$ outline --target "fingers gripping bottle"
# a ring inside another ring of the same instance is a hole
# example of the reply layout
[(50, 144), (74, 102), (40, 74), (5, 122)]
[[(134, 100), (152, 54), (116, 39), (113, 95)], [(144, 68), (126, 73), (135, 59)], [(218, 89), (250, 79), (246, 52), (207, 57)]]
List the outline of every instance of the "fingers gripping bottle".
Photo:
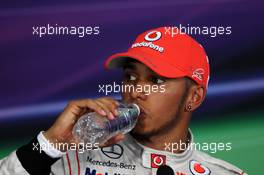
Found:
[(85, 144), (88, 143), (94, 144), (95, 143), (103, 144), (104, 143), (109, 139), (114, 136), (120, 133), (124, 134), (130, 131), (135, 127), (138, 117), (140, 113), (140, 108), (135, 104), (126, 104), (120, 103), (120, 104), (117, 110), (118, 112), (118, 116), (114, 119), (113, 120), (109, 120), (105, 117), (101, 116), (95, 112), (88, 113), (81, 116), (73, 128), (72, 132), (75, 138), (77, 138), (80, 142)]

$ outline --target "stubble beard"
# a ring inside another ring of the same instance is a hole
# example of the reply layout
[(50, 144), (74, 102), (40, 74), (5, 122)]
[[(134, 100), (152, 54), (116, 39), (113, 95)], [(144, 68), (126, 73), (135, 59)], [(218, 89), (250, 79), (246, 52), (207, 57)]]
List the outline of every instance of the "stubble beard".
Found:
[(174, 128), (178, 126), (177, 125), (181, 119), (182, 115), (181, 115), (184, 104), (185, 101), (187, 96), (187, 91), (189, 90), (185, 90), (185, 91), (182, 97), (179, 105), (178, 106), (177, 113), (168, 121), (158, 128), (154, 129), (151, 131), (143, 133), (140, 133), (133, 130), (130, 133), (136, 140), (141, 141), (147, 141), (154, 136), (159, 136), (164, 135)]

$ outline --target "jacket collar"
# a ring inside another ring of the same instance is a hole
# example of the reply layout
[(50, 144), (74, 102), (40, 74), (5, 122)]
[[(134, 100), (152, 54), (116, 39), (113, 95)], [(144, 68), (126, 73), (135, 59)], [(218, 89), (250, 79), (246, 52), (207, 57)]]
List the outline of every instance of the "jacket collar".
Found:
[(175, 164), (178, 164), (186, 162), (192, 155), (193, 151), (193, 146), (192, 148), (193, 142), (193, 135), (190, 129), (189, 129), (188, 133), (189, 137), (189, 144), (187, 145), (185, 150), (181, 153), (172, 153), (173, 144), (174, 144), (174, 148), (176, 148), (176, 146), (182, 146), (184, 149), (184, 143), (172, 143), (164, 144), (164, 150), (158, 150), (147, 147), (143, 145), (138, 142), (129, 134), (127, 136), (127, 141), (131, 143), (126, 146), (132, 145), (134, 146), (129, 148), (133, 149), (133, 151), (133, 152), (136, 156), (137, 157), (141, 157), (142, 163), (143, 166), (147, 168), (157, 168), (161, 165), (166, 165), (175, 166)]

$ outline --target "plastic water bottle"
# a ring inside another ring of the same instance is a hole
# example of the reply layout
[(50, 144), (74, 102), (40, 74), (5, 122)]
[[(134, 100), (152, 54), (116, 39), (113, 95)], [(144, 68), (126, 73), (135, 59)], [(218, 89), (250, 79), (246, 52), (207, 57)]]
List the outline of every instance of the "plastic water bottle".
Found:
[(124, 134), (128, 132), (134, 128), (136, 124), (140, 111), (138, 105), (134, 104), (126, 104), (120, 103), (120, 104), (117, 110), (118, 112), (118, 117), (112, 120), (108, 120), (106, 117), (102, 116), (95, 112), (88, 113), (81, 116), (73, 128), (72, 132), (75, 138), (77, 138), (79, 142), (84, 143), (84, 144), (89, 143), (93, 144), (95, 143), (102, 144), (106, 142), (107, 140), (116, 135), (119, 133), (123, 133)]

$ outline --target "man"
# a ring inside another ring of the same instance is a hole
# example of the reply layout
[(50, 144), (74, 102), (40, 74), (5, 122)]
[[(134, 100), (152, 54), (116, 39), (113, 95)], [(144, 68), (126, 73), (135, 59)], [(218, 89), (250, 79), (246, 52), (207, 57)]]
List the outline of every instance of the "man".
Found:
[[(94, 111), (110, 120), (114, 119), (118, 114), (116, 110), (119, 102), (111, 98), (87, 99), (70, 102), (56, 121), (47, 131), (41, 133), (28, 144), (20, 148), (1, 161), (1, 174), (39, 174), (102, 175), (144, 175), (148, 174), (205, 175), (245, 174), (242, 170), (224, 161), (213, 158), (206, 154), (194, 149), (193, 137), (189, 127), (192, 112), (202, 104), (207, 90), (209, 78), (209, 63), (205, 52), (201, 45), (189, 36), (185, 34), (168, 35), (166, 26), (147, 31), (139, 35), (135, 42), (127, 52), (116, 54), (107, 59), (105, 66), (109, 68), (121, 67), (124, 71), (123, 85), (131, 85), (135, 87), (142, 87), (141, 91), (137, 90), (122, 92), (122, 100), (126, 103), (137, 103), (141, 111), (136, 127), (128, 134), (124, 135), (120, 134), (112, 138), (98, 150), (88, 150), (83, 153), (77, 151), (58, 149), (54, 147), (47, 149), (39, 145), (49, 145), (59, 143), (71, 144), (78, 143), (72, 134), (72, 128), (80, 116), (87, 112)], [(144, 87), (155, 87), (148, 95)], [(40, 147), (45, 151), (39, 152)], [(171, 145), (178, 146), (172, 149)]]

